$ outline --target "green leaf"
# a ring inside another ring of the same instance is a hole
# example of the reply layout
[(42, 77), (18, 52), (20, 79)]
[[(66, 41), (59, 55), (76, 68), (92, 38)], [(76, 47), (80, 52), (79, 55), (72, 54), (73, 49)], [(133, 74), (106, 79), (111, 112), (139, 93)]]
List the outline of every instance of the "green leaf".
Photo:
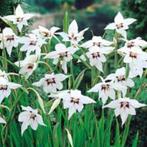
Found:
[(59, 143), (58, 132), (59, 123), (57, 123), (54, 127), (53, 132), (52, 136), (53, 134), (53, 138), (54, 142), (52, 143), (54, 143), (54, 147), (59, 147)]
[(116, 126), (115, 137), (114, 142), (115, 140), (114, 145), (114, 147), (120, 147), (120, 135), (119, 124), (116, 118)]
[(100, 147), (103, 146), (104, 146), (105, 139), (104, 138), (104, 126), (105, 120), (104, 115), (104, 111), (102, 109), (102, 114), (101, 118), (99, 122), (99, 128), (100, 142)]
[(109, 115), (109, 117), (106, 125), (105, 134), (105, 139), (103, 139), (108, 141), (104, 141), (105, 146), (104, 144), (104, 146), (106, 147), (110, 147), (111, 137), (111, 128), (113, 120), (113, 118), (114, 114), (110, 112)]
[(60, 103), (61, 99), (57, 98), (59, 99), (57, 99), (54, 101), (48, 114), (51, 114), (56, 108)]
[(129, 68), (129, 64), (126, 64), (126, 70), (125, 77), (128, 78), (129, 73), (130, 69)]
[(83, 69), (85, 70), (81, 71), (75, 80), (74, 85), (73, 83), (73, 88), (76, 89), (78, 88), (84, 76), (85, 72), (87, 69)]
[(29, 87), (31, 88), (28, 88), (28, 90), (31, 90), (36, 94), (38, 102), (43, 112), (46, 113), (45, 111), (44, 104), (44, 103), (38, 92), (33, 88)]
[(122, 138), (122, 143), (121, 147), (125, 147), (126, 142), (129, 132), (130, 125), (131, 117), (129, 117), (125, 126), (125, 127)]
[(133, 141), (132, 146), (133, 147), (137, 147), (139, 135), (138, 131)]

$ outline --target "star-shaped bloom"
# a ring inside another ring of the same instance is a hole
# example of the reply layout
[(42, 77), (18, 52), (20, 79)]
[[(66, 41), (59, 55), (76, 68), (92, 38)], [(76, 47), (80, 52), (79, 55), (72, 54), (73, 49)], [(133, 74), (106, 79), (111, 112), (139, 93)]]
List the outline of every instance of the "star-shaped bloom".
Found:
[(22, 86), (19, 84), (13, 83), (15, 82), (10, 82), (6, 79), (4, 77), (0, 77), (0, 104), (2, 102), (4, 98), (9, 96), (11, 92), (12, 89), (16, 89)]
[(104, 39), (100, 36), (93, 36), (92, 39), (82, 44), (81, 47), (88, 48), (89, 49), (95, 47), (96, 49), (96, 47), (101, 49), (99, 50), (101, 50), (105, 53), (111, 53), (109, 52), (113, 51), (114, 47), (110, 46), (114, 43), (109, 41), (108, 41)]
[(0, 77), (2, 77), (8, 80), (8, 72), (7, 74), (4, 70), (3, 72), (0, 68)]
[(101, 82), (97, 84), (89, 90), (87, 91), (90, 92), (96, 92), (97, 93), (98, 92), (99, 93), (99, 97), (102, 101), (103, 104), (105, 104), (109, 97), (114, 100), (115, 98), (115, 94), (114, 85), (113, 78), (112, 80), (108, 78), (104, 79), (101, 77), (102, 82)]
[(33, 34), (28, 34), (27, 36), (23, 37), (20, 39), (20, 43), (24, 44), (23, 45), (20, 49), (20, 51), (26, 51), (26, 54), (27, 56), (30, 55), (30, 54), (36, 52), (34, 53), (38, 56), (40, 56), (41, 52), (41, 47), (44, 43), (44, 41), (39, 38), (38, 37), (37, 35)]
[(89, 97), (87, 96), (82, 95), (81, 91), (76, 89), (77, 90), (66, 90), (62, 91), (55, 95), (51, 95), (54, 97), (57, 97), (63, 100), (63, 105), (64, 109), (68, 109), (68, 119), (70, 119), (72, 115), (78, 111), (79, 112), (81, 112), (84, 106), (84, 104), (96, 103), (95, 102), (95, 101)]
[(146, 47), (147, 47), (147, 42), (141, 38), (140, 37), (136, 37), (138, 38), (130, 40), (125, 40), (125, 44), (122, 48), (118, 49), (118, 53), (123, 54), (127, 53), (129, 51), (127, 50), (131, 50), (135, 49), (141, 51)]
[(86, 31), (89, 29), (87, 28), (79, 32), (78, 29), (78, 25), (76, 21), (77, 20), (73, 20), (69, 26), (68, 31), (68, 33), (63, 33), (65, 32), (58, 33), (63, 39), (63, 41), (70, 41), (72, 45), (77, 46), (80, 41), (84, 39), (83, 34), (84, 36), (85, 31)]
[(116, 117), (120, 115), (122, 121), (122, 125), (125, 123), (129, 115), (136, 115), (135, 107), (136, 108), (144, 107), (145, 105), (146, 104), (142, 104), (137, 101), (138, 100), (127, 98), (119, 98), (119, 99), (112, 101), (108, 104), (102, 107), (105, 108), (111, 108), (116, 110), (114, 110)]
[(110, 73), (109, 78), (111, 77), (113, 79), (114, 83), (113, 85), (115, 85), (113, 87), (118, 91), (122, 92), (124, 98), (124, 96), (125, 96), (127, 92), (127, 88), (129, 87), (133, 87), (134, 85), (134, 83), (132, 79), (128, 77), (127, 79), (125, 75), (126, 75), (126, 70), (123, 66), (122, 68), (117, 69), (115, 73), (116, 74), (111, 74)]
[(61, 90), (63, 87), (62, 81), (63, 81), (70, 76), (65, 75), (60, 73), (61, 74), (56, 74), (52, 73), (50, 74), (45, 74), (44, 78), (41, 79), (37, 82), (33, 83), (33, 85), (38, 87), (42, 87), (45, 92), (48, 93), (55, 93), (58, 91), (56, 90)]
[(46, 58), (53, 59), (53, 64), (58, 65), (56, 64), (60, 63), (62, 70), (63, 68), (64, 73), (67, 73), (67, 62), (71, 61), (73, 57), (72, 56), (76, 51), (76, 49), (71, 47), (67, 48), (64, 44), (60, 43), (59, 43), (55, 46), (55, 50), (57, 51), (53, 51), (49, 53), (44, 57)]
[(37, 67), (37, 63), (38, 57), (37, 55), (30, 55), (28, 56), (23, 60), (15, 62), (15, 63), (19, 68), (20, 66), (19, 74), (20, 74), (24, 75), (27, 80), (29, 77), (30, 77)]
[(5, 27), (0, 35), (0, 49), (2, 49), (6, 48), (8, 55), (11, 56), (12, 49), (13, 47), (17, 47), (18, 45), (18, 38), (15, 34), (11, 28), (6, 27), (6, 29)]
[(18, 121), (21, 122), (22, 122), (21, 128), (21, 132), (22, 136), (24, 132), (29, 126), (34, 130), (35, 130), (37, 129), (39, 124), (43, 126), (45, 126), (44, 122), (43, 121), (42, 116), (38, 114), (38, 110), (36, 109), (34, 109), (29, 106), (26, 107), (22, 106), (22, 108), (23, 112), (20, 113), (18, 117)]
[(90, 48), (88, 52), (87, 51), (86, 55), (88, 58), (91, 66), (95, 66), (99, 71), (103, 72), (103, 68), (102, 63), (106, 62), (106, 58), (102, 52), (103, 51), (99, 48), (95, 47), (91, 48)]
[(20, 5), (19, 4), (16, 8), (15, 13), (14, 15), (9, 15), (2, 18), (9, 21), (12, 21), (13, 23), (13, 24), (17, 25), (18, 30), (21, 32), (23, 27), (23, 26), (27, 26), (28, 24), (28, 22), (26, 22), (34, 16), (34, 14), (27, 13), (25, 14), (22, 9)]
[(126, 30), (130, 27), (128, 26), (136, 21), (136, 19), (132, 18), (126, 18), (126, 20), (120, 12), (118, 12), (114, 19), (114, 23), (111, 23), (106, 26), (105, 29), (116, 30), (117, 32), (117, 33), (121, 34), (125, 39), (126, 37)]
[(139, 62), (138, 65), (130, 64), (129, 65), (129, 69), (130, 69), (129, 73), (129, 77), (132, 78), (137, 77), (135, 76), (139, 76), (142, 77), (144, 70), (144, 68), (147, 68), (147, 62), (146, 60), (143, 64), (142, 62), (140, 67)]
[(0, 124), (6, 124), (6, 122), (1, 116), (0, 119)]
[(55, 35), (56, 33), (60, 28), (54, 26), (49, 29), (46, 28), (42, 26), (39, 26), (39, 28), (35, 30), (32, 31), (33, 33), (39, 36), (39, 38), (41, 38), (46, 41), (46, 40), (50, 39), (49, 40), (53, 37), (57, 38), (56, 37)]
[(135, 77), (139, 75), (141, 77), (143, 73), (143, 68), (147, 68), (147, 53), (142, 51), (135, 48), (133, 50), (129, 50), (126, 52), (124, 56), (125, 56), (123, 62), (124, 60), (124, 62), (129, 64), (129, 72), (130, 70), (129, 74), (130, 79), (131, 78)]

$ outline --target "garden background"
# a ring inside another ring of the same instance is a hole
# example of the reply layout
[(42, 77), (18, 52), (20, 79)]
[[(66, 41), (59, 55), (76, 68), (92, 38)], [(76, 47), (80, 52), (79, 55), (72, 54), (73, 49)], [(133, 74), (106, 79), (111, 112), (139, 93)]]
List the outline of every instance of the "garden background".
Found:
[[(70, 21), (76, 19), (79, 25), (80, 31), (84, 27), (84, 28), (89, 27), (91, 32), (86, 33), (86, 39), (91, 39), (91, 34), (98, 35), (103, 35), (104, 31), (104, 28), (108, 23), (113, 22), (114, 17), (119, 10), (127, 17), (132, 17), (136, 19), (138, 23), (130, 28), (129, 33), (129, 38), (134, 38), (138, 36), (142, 37), (145, 40), (147, 40), (147, 14), (146, 7), (147, 9), (147, 4), (146, 0), (0, 0), (0, 15), (3, 16), (10, 14), (13, 14), (14, 10), (18, 4), (21, 4), (23, 8), (26, 12), (34, 12), (39, 14), (32, 23), (31, 28), (33, 29), (40, 25), (44, 26), (49, 28), (54, 25), (63, 28), (63, 20), (65, 12), (68, 12), (69, 17)], [(129, 134), (127, 140), (126, 146), (130, 147), (135, 136), (138, 131), (138, 135), (139, 133), (138, 143), (140, 147), (147, 147), (147, 108), (137, 110), (137, 114), (136, 117), (132, 118)], [(21, 146), (21, 142), (17, 141), (22, 139), (17, 132), (17, 125), (14, 119), (9, 125), (11, 133), (9, 137), (6, 141), (6, 146), (9, 146), (9, 141), (15, 146)], [(146, 99), (147, 92), (146, 85), (147, 81), (146, 77), (141, 79), (137, 77), (135, 80), (136, 86), (133, 90), (134, 92), (144, 83), (145, 90), (139, 94), (140, 101), (147, 103), (147, 97)], [(60, 131), (62, 128), (62, 119), (60, 124), (56, 124), (53, 130), (53, 134), (51, 144), (55, 146), (60, 146), (60, 142), (63, 140), (58, 138)], [(40, 134), (36, 133), (31, 134), (30, 131), (28, 134), (24, 135), (23, 140), (29, 140), (29, 138), (35, 138)], [(7, 25), (2, 21), (0, 21), (0, 26), (1, 30)], [(112, 65), (114, 60), (110, 60), (108, 66), (110, 67), (107, 69), (113, 69)], [(45, 131), (52, 131), (51, 128), (46, 129), (42, 130), (39, 127), (41, 134)], [(90, 80), (88, 71), (87, 73), (85, 80)], [(96, 111), (97, 112), (102, 111), (98, 107)], [(77, 67), (75, 73), (80, 71)], [(34, 146), (37, 146), (37, 140), (35, 144)], [(40, 68), (40, 75), (42, 71), (43, 72)], [(0, 125), (0, 132), (2, 131)], [(14, 57), (13, 57), (15, 62), (15, 55)], [(82, 84), (80, 84), (82, 90)], [(82, 81), (83, 83), (86, 81)], [(113, 131), (113, 135), (115, 134)], [(16, 144), (14, 145), (14, 141)]]

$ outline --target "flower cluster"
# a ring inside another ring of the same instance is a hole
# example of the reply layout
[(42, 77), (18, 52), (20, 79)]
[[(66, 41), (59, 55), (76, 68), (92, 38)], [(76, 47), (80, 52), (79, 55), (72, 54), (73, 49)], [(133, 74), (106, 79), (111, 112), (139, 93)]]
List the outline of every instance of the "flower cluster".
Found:
[(21, 85), (10, 81), (9, 80), (6, 73), (1, 71), (0, 69), (0, 102), (1, 104), (4, 98), (9, 96), (11, 94), (11, 90), (17, 89), (17, 88), (21, 87)]
[[(38, 87), (55, 100), (51, 109), (55, 109), (59, 104), (61, 99), (63, 104), (63, 108), (68, 110), (68, 119), (70, 119), (75, 112), (81, 112), (84, 107), (84, 104), (93, 104), (97, 102), (90, 97), (82, 95), (81, 91), (77, 89), (71, 88), (64, 89), (64, 81), (70, 78), (71, 74), (68, 69), (69, 61), (71, 64), (75, 56), (74, 55), (78, 54), (78, 59), (76, 67), (80, 64), (78, 61), (81, 61), (89, 65), (90, 69), (94, 69), (100, 72), (99, 76), (101, 80), (91, 88), (89, 86), (88, 94), (92, 92), (98, 93), (98, 97), (102, 102), (103, 108), (113, 108), (116, 116), (120, 116), (124, 125), (129, 115), (135, 115), (136, 113), (135, 108), (143, 107), (146, 104), (140, 104), (137, 100), (129, 98), (127, 95), (127, 90), (135, 85), (133, 78), (138, 76), (142, 77), (143, 75), (144, 68), (147, 68), (147, 53), (143, 50), (147, 46), (147, 42), (139, 38), (128, 40), (127, 37), (127, 31), (130, 25), (137, 20), (130, 18), (125, 19), (120, 12), (115, 16), (114, 22), (105, 27), (105, 30), (114, 30), (115, 33), (112, 41), (108, 40), (100, 36), (93, 36), (91, 40), (83, 42), (84, 34), (89, 28), (79, 31), (77, 23), (74, 19), (70, 24), (67, 32), (57, 32), (61, 29), (57, 27), (52, 27), (48, 29), (42, 26), (25, 34), (25, 36), (20, 35), (24, 27), (28, 27), (28, 22), (35, 14), (25, 14), (19, 4), (14, 13), (14, 15), (6, 16), (2, 18), (5, 22), (13, 23), (17, 29), (15, 30), (9, 27), (3, 29), (0, 35), (0, 47), (4, 52), (6, 50), (10, 58), (11, 57), (16, 48), (21, 55), (25, 55), (24, 59), (19, 58), (14, 64), (19, 68), (19, 74), (27, 80), (37, 70), (39, 62), (47, 64), (50, 60), (48, 67), (53, 66), (55, 70), (50, 69), (49, 73), (45, 73), (43, 77), (37, 82), (34, 81), (31, 86)], [(21, 130), (22, 135), (30, 125), (33, 130), (37, 130), (38, 124), (45, 126), (42, 116), (39, 114), (37, 109), (34, 109), (29, 106), (22, 106), (23, 112), (20, 113), (17, 120), (22, 123)], [(16, 89), (22, 86), (10, 81), (9, 77), (9, 73), (0, 70), (0, 103), (2, 103), (6, 97), (10, 95), (12, 89)], [(107, 62), (107, 55), (112, 54), (118, 55), (123, 58), (122, 66), (116, 69), (115, 73), (112, 73), (106, 76), (103, 64)], [(54, 38), (57, 42), (53, 51), (48, 51), (48, 45), (52, 40)], [(118, 40), (122, 40), (124, 46), (118, 46)], [(0, 123), (7, 123), (4, 119), (0, 117)], [(61, 73), (56, 73), (58, 68)], [(48, 61), (46, 63), (42, 60)]]

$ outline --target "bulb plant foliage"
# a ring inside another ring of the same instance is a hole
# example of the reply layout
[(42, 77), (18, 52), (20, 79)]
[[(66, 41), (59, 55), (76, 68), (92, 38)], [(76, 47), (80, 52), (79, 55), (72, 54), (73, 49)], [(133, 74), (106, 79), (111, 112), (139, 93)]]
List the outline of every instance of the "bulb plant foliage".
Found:
[[(139, 92), (144, 90), (137, 89), (132, 95), (132, 90), (135, 85), (135, 78), (142, 78), (146, 75), (147, 61), (147, 54), (144, 49), (147, 47), (147, 42), (139, 37), (129, 40), (127, 35), (127, 31), (132, 24), (137, 21), (135, 18), (124, 18), (119, 11), (114, 19), (114, 22), (109, 24), (105, 27), (105, 31), (111, 31), (111, 40), (103, 36), (92, 36), (91, 40), (85, 41), (84, 35), (90, 28), (79, 30), (76, 20), (68, 24), (69, 19), (66, 13), (64, 20), (64, 32), (59, 28), (54, 26), (49, 29), (39, 25), (37, 29), (24, 32), (25, 28), (30, 26), (28, 22), (35, 14), (24, 13), (19, 4), (13, 15), (1, 17), (2, 21), (6, 22), (10, 26), (3, 29), (0, 34), (0, 50), (3, 54), (0, 58), (0, 63), (1, 67), (0, 72), (0, 116), (1, 144), (11, 146), (21, 146), (21, 144), (29, 146), (67, 146), (67, 144), (78, 147), (83, 145), (88, 147), (93, 146), (101, 147), (104, 146), (125, 146), (129, 130), (130, 121), (132, 116), (136, 115), (136, 109), (147, 106), (139, 100)], [(113, 60), (112, 70), (107, 75), (109, 60)], [(137, 146), (138, 133), (132, 143)], [(87, 78), (90, 77), (91, 81)]]

